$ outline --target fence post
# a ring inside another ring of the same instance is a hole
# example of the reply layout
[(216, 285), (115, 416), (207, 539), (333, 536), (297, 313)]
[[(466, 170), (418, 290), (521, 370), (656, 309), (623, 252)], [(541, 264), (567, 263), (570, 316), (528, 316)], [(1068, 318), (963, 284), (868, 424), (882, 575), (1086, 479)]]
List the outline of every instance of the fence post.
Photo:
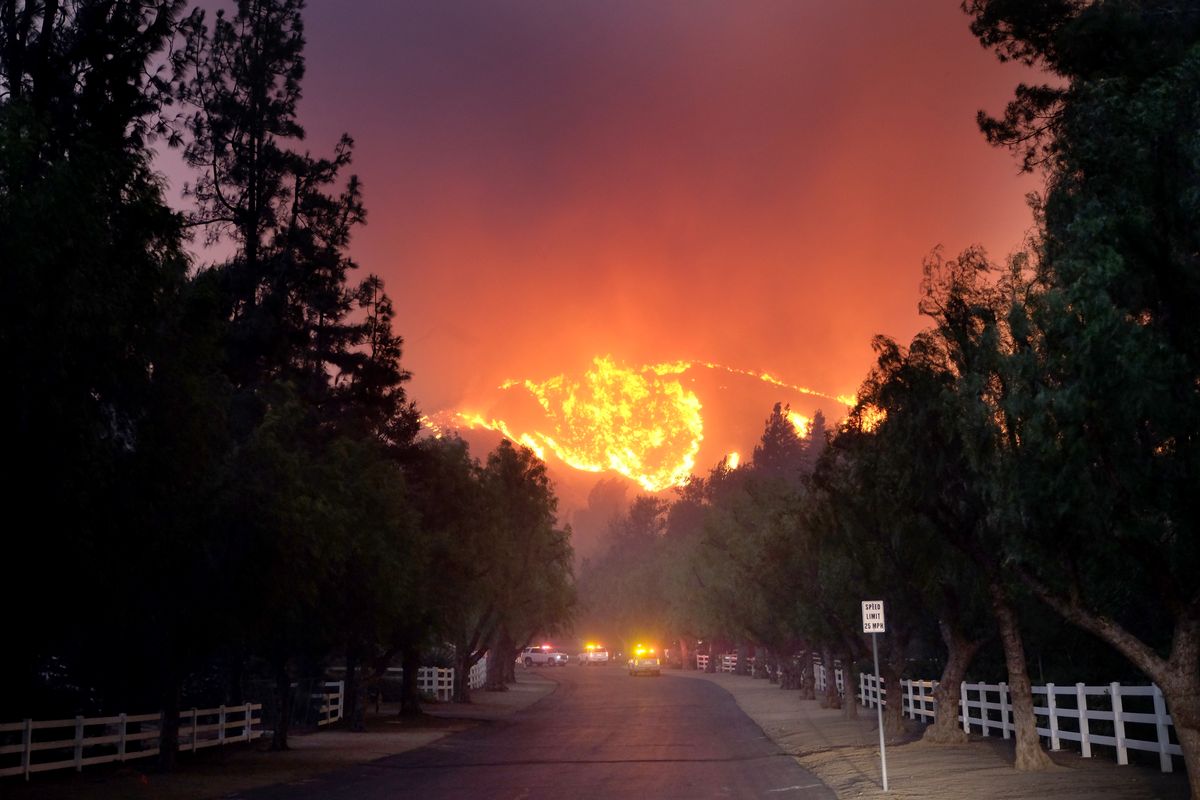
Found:
[(23, 773), (26, 781), (28, 781), (31, 769), (32, 739), (32, 719), (24, 719), (22, 762)]
[(77, 772), (82, 770), (83, 732), (83, 717), (78, 714), (75, 718), (74, 753), (74, 764)]
[(1079, 725), (1081, 741), (1081, 756), (1089, 759), (1092, 755), (1091, 750), (1088, 710), (1084, 683), (1076, 683), (1077, 706), (1079, 715)]
[(906, 688), (906, 698), (908, 703), (909, 717), (914, 720), (917, 718), (915, 711), (913, 689), (913, 680), (908, 680)]
[(982, 683), (978, 685), (979, 697), (979, 702), (981, 714), (980, 718), (983, 736), (990, 737), (990, 725), (989, 710), (987, 707), (987, 693), (986, 684)]
[(218, 739), (219, 743), (223, 746), (225, 740), (226, 722), (226, 707), (222, 704), (219, 708), (219, 718)]
[(1060, 743), (1055, 694), (1055, 687), (1053, 683), (1046, 684), (1047, 702), (1047, 707), (1052, 751), (1057, 751), (1061, 750)]
[(860, 705), (868, 706), (867, 700), (866, 687), (865, 673), (859, 672), (859, 689)]
[(1128, 757), (1123, 718), (1123, 712), (1120, 691), (1120, 685), (1117, 681), (1110, 684), (1111, 701), (1114, 724), (1114, 734), (1116, 741), (1117, 760), (1119, 765), (1128, 765)]
[(122, 763), (125, 759), (126, 749), (127, 725), (127, 713), (123, 712), (119, 715), (118, 744), (118, 761)]
[(1154, 684), (1154, 705), (1156, 720), (1157, 737), (1159, 748), (1161, 772), (1173, 772), (1173, 764), (1171, 756), (1168, 751), (1169, 739), (1166, 708), (1163, 694), (1158, 686)]
[(960, 684), (960, 706), (964, 733), (970, 735), (970, 717), (968, 701), (968, 684), (964, 679)]
[(1010, 739), (1009, 718), (1011, 705), (1009, 697), (1008, 687), (1005, 682), (1000, 682), (999, 688), (1001, 711), (1001, 721), (1002, 735), (1004, 739)]
[(344, 718), (345, 684), (345, 680), (340, 680), (338, 683), (338, 694), (337, 715), (336, 719), (340, 720), (340, 719)]
[(197, 748), (197, 734), (198, 718), (197, 709), (193, 707), (192, 710), (192, 721), (191, 744), (191, 749), (194, 753)]
[(244, 718), (243, 735), (246, 741), (250, 741), (252, 737), (252, 733), (253, 711), (251, 707), (251, 703), (246, 703), (245, 706)]

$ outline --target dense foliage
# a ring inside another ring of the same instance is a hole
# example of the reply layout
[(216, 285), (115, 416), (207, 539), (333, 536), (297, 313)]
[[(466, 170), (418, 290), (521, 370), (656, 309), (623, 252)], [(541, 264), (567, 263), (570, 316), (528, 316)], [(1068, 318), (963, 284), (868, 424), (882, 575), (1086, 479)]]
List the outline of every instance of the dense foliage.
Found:
[[(184, 0), (130, 3), (113, 0), (4, 1), (0, 5), (0, 289), (5, 302), (0, 351), (21, 377), (4, 395), (4, 500), (14, 516), (38, 522), (9, 536), (10, 597), (22, 599), (1, 673), (7, 686), (0, 719), (165, 709), (164, 760), (170, 763), (179, 707), (262, 700), (271, 685), (274, 745), (285, 749), (294, 704), (334, 661), (346, 670), (350, 725), (362, 726), (363, 688), (401, 658), (412, 679), (425, 651), (476, 633), (475, 659), (501, 637), (526, 637), (565, 621), (572, 603), (569, 533), (553, 528), (554, 490), (531, 452), (504, 445), (481, 466), (457, 440), (418, 442), (418, 413), (406, 393), (394, 308), (378, 276), (351, 282), (350, 238), (367, 217), (360, 182), (350, 173), (354, 142), (344, 135), (326, 159), (309, 154), (296, 112), (305, 70), (301, 0), (240, 0), (232, 13), (185, 12)], [(154, 143), (178, 147), (194, 172), (186, 214), (171, 210), (152, 164)], [(218, 263), (200, 263), (188, 254), (191, 236), (226, 254)], [(404, 711), (417, 710), (415, 680), (406, 680)]]

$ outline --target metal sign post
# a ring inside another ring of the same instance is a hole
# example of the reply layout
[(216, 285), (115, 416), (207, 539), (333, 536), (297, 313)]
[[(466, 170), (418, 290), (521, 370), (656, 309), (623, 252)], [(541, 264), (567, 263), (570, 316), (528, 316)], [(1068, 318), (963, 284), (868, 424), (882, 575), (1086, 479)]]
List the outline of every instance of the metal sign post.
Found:
[(876, 685), (876, 701), (880, 746), (882, 782), (883, 791), (888, 792), (888, 783), (885, 739), (882, 712), (882, 682), (880, 674), (878, 656), (877, 635), (886, 631), (883, 600), (877, 601), (862, 601), (863, 633), (871, 633), (872, 639)]

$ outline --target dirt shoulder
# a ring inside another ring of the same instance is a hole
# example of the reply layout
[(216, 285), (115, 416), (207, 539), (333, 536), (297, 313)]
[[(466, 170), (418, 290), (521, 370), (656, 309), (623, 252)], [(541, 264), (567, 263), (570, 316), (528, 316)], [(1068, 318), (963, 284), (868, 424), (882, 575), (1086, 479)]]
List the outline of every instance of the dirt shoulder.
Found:
[[(1069, 750), (1051, 754), (1056, 766), (1049, 772), (1029, 773), (1015, 771), (1012, 744), (998, 737), (974, 736), (964, 745), (933, 745), (917, 740), (887, 747), (889, 793), (882, 792), (875, 712), (860, 708), (858, 719), (846, 719), (841, 710), (821, 709), (816, 701), (798, 699), (798, 692), (785, 692), (772, 683), (743, 676), (671, 670), (669, 676), (710, 681), (729, 691), (740, 706), (780, 748), (830, 786), (840, 798), (923, 798), (929, 800), (980, 798), (1011, 800), (1044, 797), (1089, 800), (1100, 797), (1124, 800), (1185, 800), (1190, 794), (1183, 769), (1166, 775), (1151, 767), (1121, 766), (1101, 755), (1087, 760)], [(914, 723), (914, 738), (921, 728)]]
[(75, 797), (96, 800), (124, 800), (128, 798), (153, 798), (157, 800), (206, 800), (237, 797), (240, 793), (263, 786), (304, 781), (320, 774), (423, 747), (446, 736), (486, 722), (502, 719), (530, 706), (554, 691), (558, 684), (533, 672), (518, 672), (518, 683), (505, 692), (473, 691), (471, 704), (426, 704), (426, 716), (416, 719), (400, 719), (395, 705), (383, 704), (377, 713), (371, 708), (365, 734), (332, 729), (291, 737), (289, 752), (270, 752), (263, 741), (181, 754), (178, 770), (168, 774), (157, 773), (148, 765), (133, 763), (123, 766), (86, 768), (80, 773), (46, 773), (32, 776), (27, 784), (18, 778), (0, 779), (0, 794), (7, 800), (68, 800)]

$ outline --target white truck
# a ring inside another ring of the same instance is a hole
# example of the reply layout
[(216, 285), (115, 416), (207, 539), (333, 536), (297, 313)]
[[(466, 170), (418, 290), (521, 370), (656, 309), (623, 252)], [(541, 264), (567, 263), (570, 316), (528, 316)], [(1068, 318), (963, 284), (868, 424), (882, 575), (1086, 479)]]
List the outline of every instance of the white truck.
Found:
[(527, 667), (540, 666), (566, 666), (569, 661), (568, 655), (554, 649), (549, 645), (525, 647), (517, 659)]
[(606, 665), (609, 661), (609, 654), (607, 649), (601, 645), (589, 642), (585, 645), (585, 649), (578, 654), (578, 662), (581, 666), (594, 665)]

